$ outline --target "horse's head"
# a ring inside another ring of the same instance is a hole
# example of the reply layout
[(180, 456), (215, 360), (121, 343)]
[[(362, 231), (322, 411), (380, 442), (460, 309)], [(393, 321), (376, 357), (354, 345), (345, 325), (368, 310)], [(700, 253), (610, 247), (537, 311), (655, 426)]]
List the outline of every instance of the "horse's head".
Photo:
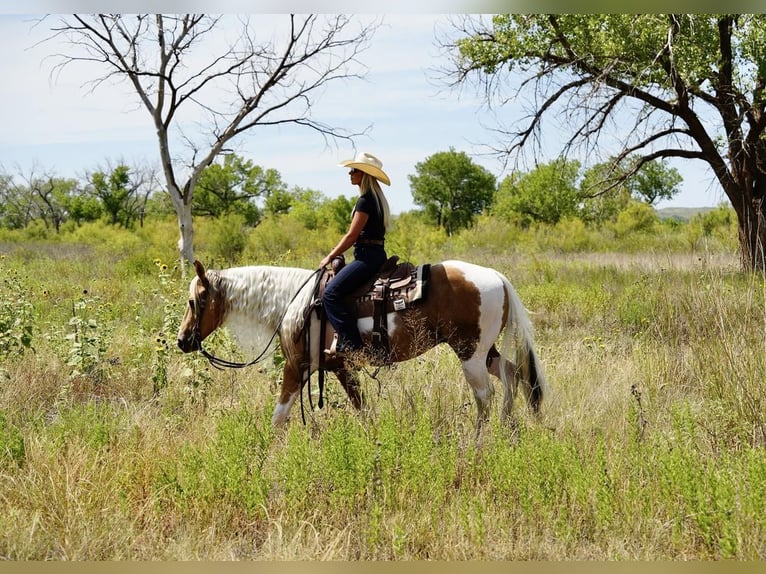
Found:
[(225, 301), (218, 281), (207, 275), (204, 267), (200, 262), (195, 260), (194, 265), (196, 276), (190, 283), (188, 304), (178, 333), (177, 342), (180, 349), (185, 353), (200, 350), (202, 341), (222, 324), (225, 310)]

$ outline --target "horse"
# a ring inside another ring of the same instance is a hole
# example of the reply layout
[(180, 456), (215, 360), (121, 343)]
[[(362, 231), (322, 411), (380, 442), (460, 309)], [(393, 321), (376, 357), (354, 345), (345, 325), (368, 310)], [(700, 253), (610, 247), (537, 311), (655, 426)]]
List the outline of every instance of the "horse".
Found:
[[(494, 389), (489, 374), (502, 381), (504, 393), (502, 416), (504, 421), (510, 418), (519, 380), (533, 414), (538, 415), (549, 387), (533, 343), (532, 326), (524, 306), (509, 280), (497, 270), (462, 261), (450, 260), (430, 265), (430, 280), (426, 297), (415, 306), (386, 314), (390, 353), (387, 357), (371, 354), (363, 356), (367, 364), (375, 366), (406, 361), (422, 354), (439, 344), (446, 343), (460, 360), (464, 376), (473, 393), (477, 410), (476, 431), (488, 420)], [(285, 361), (280, 394), (272, 416), (272, 423), (275, 427), (285, 423), (293, 405), (314, 372), (323, 367), (335, 374), (355, 409), (362, 409), (364, 401), (353, 365), (343, 358), (327, 361), (321, 355), (326, 344), (310, 345), (306, 341), (318, 341), (324, 330), (316, 313), (307, 311), (316, 295), (315, 286), (322, 271), (288, 267), (257, 265), (207, 271), (199, 261), (194, 261), (196, 276), (190, 280), (188, 303), (178, 332), (177, 345), (185, 353), (202, 350), (202, 341), (220, 327), (225, 327), (244, 352), (254, 352), (268, 334), (277, 335)], [(358, 323), (363, 340), (369, 345), (372, 322), (370, 318), (359, 318)], [(515, 343), (516, 362), (509, 360)]]

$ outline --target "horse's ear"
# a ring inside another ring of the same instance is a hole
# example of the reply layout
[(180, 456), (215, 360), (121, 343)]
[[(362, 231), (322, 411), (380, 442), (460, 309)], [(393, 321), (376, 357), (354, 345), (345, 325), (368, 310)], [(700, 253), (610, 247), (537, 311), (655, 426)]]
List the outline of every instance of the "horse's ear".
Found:
[(204, 286), (207, 286), (209, 282), (207, 278), (205, 269), (202, 263), (195, 259), (193, 264), (197, 275)]

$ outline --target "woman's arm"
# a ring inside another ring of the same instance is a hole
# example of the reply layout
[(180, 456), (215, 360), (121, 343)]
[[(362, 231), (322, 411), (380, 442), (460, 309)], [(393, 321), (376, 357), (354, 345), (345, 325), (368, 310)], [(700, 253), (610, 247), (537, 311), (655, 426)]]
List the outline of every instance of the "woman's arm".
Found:
[(359, 211), (355, 211), (349, 229), (332, 251), (320, 262), (319, 269), (328, 265), (334, 257), (343, 253), (348, 249), (356, 242), (366, 223), (369, 217), (367, 213)]

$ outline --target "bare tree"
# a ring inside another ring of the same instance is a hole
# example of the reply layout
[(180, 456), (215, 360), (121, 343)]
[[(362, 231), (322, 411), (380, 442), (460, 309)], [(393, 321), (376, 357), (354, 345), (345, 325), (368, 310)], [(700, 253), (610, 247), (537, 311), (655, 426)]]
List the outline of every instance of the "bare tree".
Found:
[[(359, 23), (347, 16), (289, 15), (261, 16), (272, 19), (263, 39), (247, 17), (191, 14), (177, 15), (144, 14), (132, 15), (99, 14), (56, 16), (47, 41), (64, 39), (72, 49), (57, 55), (56, 73), (74, 62), (88, 62), (103, 72), (90, 83), (92, 91), (108, 80), (128, 82), (151, 117), (156, 131), (161, 165), (168, 191), (177, 215), (180, 235), (179, 246), (182, 268), (194, 259), (191, 199), (200, 174), (240, 134), (255, 127), (288, 124), (304, 126), (321, 135), (324, 141), (351, 140), (362, 133), (353, 133), (328, 125), (313, 117), (312, 106), (328, 83), (360, 77), (358, 55), (368, 44), (378, 23)], [(171, 149), (179, 140), (184, 153)]]

